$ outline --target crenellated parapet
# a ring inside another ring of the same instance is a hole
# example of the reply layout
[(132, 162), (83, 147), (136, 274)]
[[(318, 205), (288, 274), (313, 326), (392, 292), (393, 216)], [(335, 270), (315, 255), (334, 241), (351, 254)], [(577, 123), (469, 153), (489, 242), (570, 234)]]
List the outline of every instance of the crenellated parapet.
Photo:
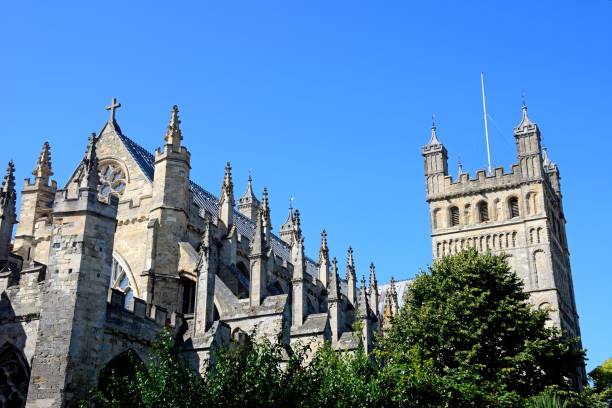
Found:
[[(478, 170), (473, 178), (466, 172), (461, 173), (458, 178), (453, 179), (452, 175), (447, 175), (443, 178), (443, 182), (440, 189), (433, 193), (428, 193), (426, 199), (431, 202), (435, 200), (444, 199), (472, 194), (476, 194), (497, 191), (520, 186), (526, 182), (522, 174), (518, 165), (514, 164), (509, 173), (505, 172), (503, 167), (496, 167), (491, 175), (484, 170)], [(530, 180), (533, 182), (538, 182), (542, 180)]]
[(110, 288), (108, 296), (106, 322), (107, 326), (124, 327), (132, 337), (154, 338), (161, 329), (168, 328), (179, 331), (185, 322), (183, 314), (169, 311), (158, 305), (147, 303), (144, 299), (126, 297), (126, 293), (118, 289)]

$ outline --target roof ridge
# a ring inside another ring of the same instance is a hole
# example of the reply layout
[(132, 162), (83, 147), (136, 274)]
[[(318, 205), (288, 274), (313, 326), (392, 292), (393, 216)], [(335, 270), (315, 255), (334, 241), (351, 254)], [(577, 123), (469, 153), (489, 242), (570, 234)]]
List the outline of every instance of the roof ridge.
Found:
[[(153, 181), (154, 171), (154, 164), (155, 156), (132, 139), (120, 132), (116, 132), (117, 135), (124, 144), (149, 181)], [(219, 198), (197, 183), (190, 178), (189, 182), (191, 190), (193, 194), (193, 200), (199, 207), (209, 211), (211, 213), (215, 215), (218, 211)], [(252, 233), (255, 228), (255, 223), (249, 218), (242, 214), (234, 207), (234, 217), (241, 221), (236, 223), (240, 233), (252, 239)], [(275, 253), (283, 258), (290, 259), (290, 246), (275, 234), (271, 234), (274, 242), (273, 248), (276, 249)], [(317, 263), (307, 256), (306, 259), (314, 268)]]

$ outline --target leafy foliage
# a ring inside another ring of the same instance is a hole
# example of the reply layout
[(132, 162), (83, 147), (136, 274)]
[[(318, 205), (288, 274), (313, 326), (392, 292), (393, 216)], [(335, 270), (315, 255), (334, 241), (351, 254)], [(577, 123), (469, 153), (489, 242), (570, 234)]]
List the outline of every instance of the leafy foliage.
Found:
[(147, 366), (137, 365), (136, 379), (131, 379), (124, 376), (112, 375), (110, 379), (109, 385), (106, 389), (94, 393), (92, 398), (98, 408), (112, 408), (128, 406), (136, 408), (148, 408), (201, 407), (208, 406), (208, 395), (203, 378), (188, 366), (186, 362), (180, 357), (179, 352), (169, 331), (162, 331), (153, 346), (151, 355)]
[(527, 408), (567, 408), (568, 404), (565, 400), (563, 403), (561, 399), (558, 395), (549, 393), (545, 393), (533, 397), (528, 401)]
[[(169, 332), (162, 333), (145, 368), (140, 366), (134, 382), (112, 377), (105, 392), (96, 392), (93, 399), (99, 407), (131, 406), (136, 407), (339, 407), (554, 407), (581, 408), (602, 407), (600, 391), (589, 389), (583, 393), (573, 392), (568, 376), (582, 362), (583, 352), (576, 349), (576, 342), (565, 338), (555, 329), (546, 327), (546, 311), (533, 310), (527, 303), (520, 279), (510, 272), (503, 256), (480, 255), (475, 251), (467, 251), (435, 263), (427, 273), (421, 273), (414, 281), (403, 309), (373, 355), (368, 356), (361, 350), (351, 353), (336, 353), (328, 343), (313, 354), (304, 349), (295, 352), (264, 340), (255, 342), (249, 336), (244, 344), (232, 344), (216, 353), (214, 361), (203, 377), (193, 371), (183, 359)], [(608, 365), (594, 373), (596, 387), (609, 388)]]
[(602, 400), (605, 401), (608, 407), (612, 407), (612, 358), (609, 358), (596, 368), (589, 374), (592, 379), (594, 384), (594, 391), (599, 394)]
[(406, 303), (389, 333), (382, 339), (379, 354), (389, 365), (400, 366), (414, 378), (408, 385), (434, 381), (437, 391), (437, 399), (447, 405), (460, 406), (517, 406), (523, 398), (543, 391), (546, 386), (555, 385), (562, 389), (572, 389), (567, 378), (582, 361), (583, 352), (576, 349), (576, 341), (567, 340), (557, 329), (546, 327), (547, 311), (534, 310), (529, 304), (520, 279), (510, 271), (503, 255), (479, 254), (473, 249), (439, 260), (428, 271), (417, 276), (410, 289)]

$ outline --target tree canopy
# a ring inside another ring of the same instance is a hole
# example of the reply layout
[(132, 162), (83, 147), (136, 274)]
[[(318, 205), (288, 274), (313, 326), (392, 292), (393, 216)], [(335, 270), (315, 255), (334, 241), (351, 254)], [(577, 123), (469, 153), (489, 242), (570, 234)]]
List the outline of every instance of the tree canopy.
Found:
[(388, 364), (418, 368), (429, 378), (434, 378), (441, 383), (437, 387), (444, 390), (443, 400), (453, 404), (481, 406), (493, 402), (498, 406), (509, 404), (554, 385), (564, 389), (572, 389), (571, 379), (585, 354), (576, 347), (576, 339), (566, 339), (556, 328), (546, 326), (547, 312), (530, 307), (521, 281), (508, 267), (504, 255), (480, 254), (471, 249), (435, 262), (429, 270), (418, 275), (411, 286), (399, 317), (395, 320), (388, 334), (381, 339), (379, 354)]
[(336, 352), (326, 343), (307, 364), (303, 350), (292, 351), (266, 341), (255, 341), (250, 336), (244, 344), (235, 344), (218, 351), (214, 361), (203, 377), (193, 371), (182, 358), (180, 351), (168, 332), (162, 333), (145, 368), (139, 365), (135, 381), (112, 377), (104, 392), (95, 392), (93, 399), (98, 407), (132, 406), (139, 408), (160, 407), (342, 407), (565, 407), (572, 408), (603, 407), (604, 395), (610, 391), (612, 359), (591, 373), (596, 385), (581, 394), (573, 391), (572, 378), (585, 353), (576, 347), (577, 341), (563, 336), (557, 329), (547, 326), (547, 312), (533, 309), (528, 303), (520, 279), (509, 270), (503, 255), (479, 254), (473, 249), (441, 260), (414, 279), (404, 306), (387, 333), (378, 339), (378, 346), (371, 356), (361, 350), (353, 353)]

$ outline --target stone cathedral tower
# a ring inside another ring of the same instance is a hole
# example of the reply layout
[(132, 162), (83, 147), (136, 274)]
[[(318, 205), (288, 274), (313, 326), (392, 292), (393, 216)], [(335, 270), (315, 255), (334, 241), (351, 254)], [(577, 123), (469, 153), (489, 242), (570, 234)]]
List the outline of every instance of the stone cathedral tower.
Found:
[(426, 197), (430, 210), (432, 246), (434, 260), (472, 247), (483, 252), (506, 253), (511, 267), (524, 281), (525, 288), (533, 305), (539, 308), (551, 308), (551, 322), (573, 336), (580, 336), (578, 316), (576, 308), (566, 233), (558, 166), (549, 160), (546, 150), (541, 147), (540, 129), (528, 116), (527, 107), (523, 104), (521, 121), (514, 130), (518, 163), (514, 164), (508, 174), (502, 167), (495, 168), (491, 175), (482, 170), (478, 171), (474, 178), (460, 169), (458, 178), (454, 180), (448, 171), (447, 150), (439, 140), (433, 123), (429, 143), (421, 149), (425, 160)]

